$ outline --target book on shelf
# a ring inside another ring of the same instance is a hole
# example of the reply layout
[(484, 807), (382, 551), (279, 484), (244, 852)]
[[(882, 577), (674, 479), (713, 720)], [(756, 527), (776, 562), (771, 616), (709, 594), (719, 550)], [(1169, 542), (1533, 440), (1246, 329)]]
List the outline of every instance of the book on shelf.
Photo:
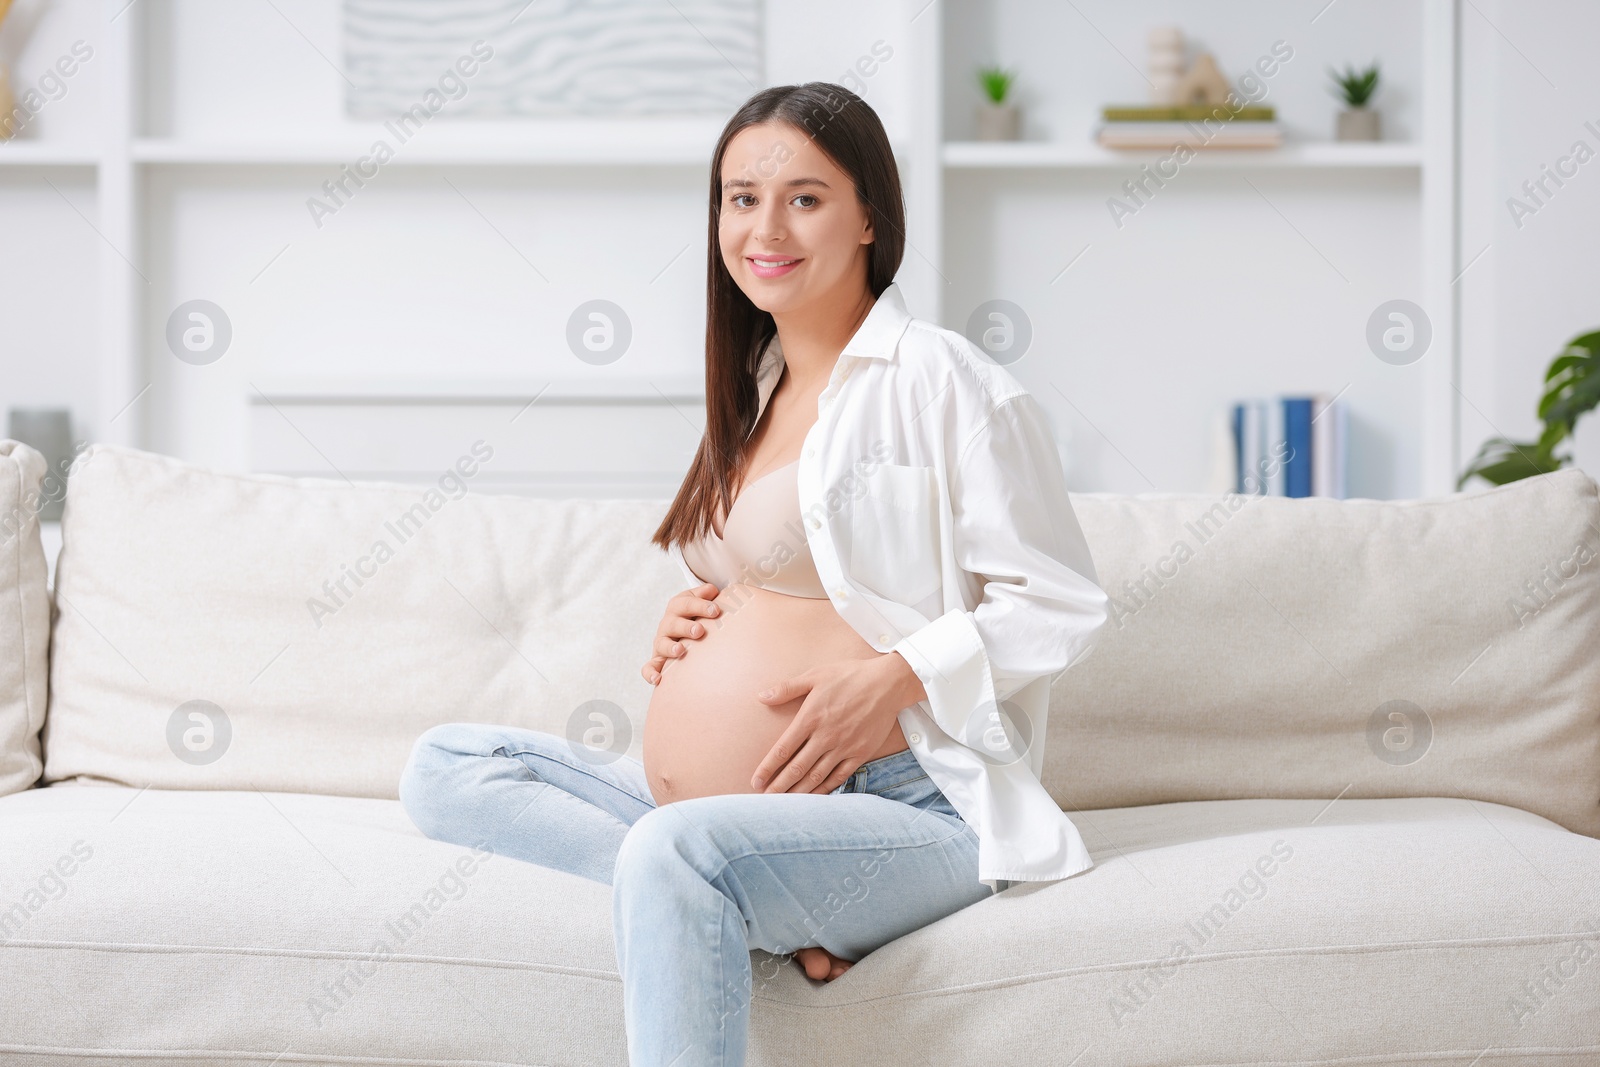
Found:
[(1274, 121), (1276, 111), (1272, 106), (1246, 105), (1233, 112), (1225, 105), (1192, 104), (1188, 105), (1107, 105), (1102, 110), (1102, 119), (1106, 122), (1200, 122), (1210, 119), (1226, 122), (1235, 121)]
[(1236, 119), (1225, 124), (1208, 126), (1198, 122), (1184, 121), (1173, 122), (1139, 121), (1102, 123), (1097, 132), (1098, 143), (1105, 147), (1124, 149), (1169, 149), (1182, 146), (1194, 149), (1213, 148), (1274, 148), (1283, 145), (1282, 127), (1276, 121), (1241, 121)]
[(1171, 148), (1181, 145), (1193, 148), (1214, 147), (1255, 148), (1280, 146), (1283, 139), (1273, 106), (1247, 104), (1234, 111), (1225, 105), (1190, 104), (1186, 105), (1107, 105), (1101, 109), (1102, 123), (1097, 132), (1097, 139), (1101, 145), (1114, 148)]
[(1342, 499), (1347, 498), (1348, 411), (1344, 402), (1322, 392), (1308, 395), (1279, 397), (1276, 402), (1260, 399), (1245, 400), (1231, 406), (1231, 422), (1235, 491), (1242, 494), (1295, 497), (1322, 496)]

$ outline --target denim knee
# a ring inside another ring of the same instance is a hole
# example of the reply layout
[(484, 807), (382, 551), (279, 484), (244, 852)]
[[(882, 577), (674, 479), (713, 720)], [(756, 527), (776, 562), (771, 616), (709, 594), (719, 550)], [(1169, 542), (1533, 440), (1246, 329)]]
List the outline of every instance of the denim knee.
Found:
[(708, 879), (717, 872), (708, 868), (722, 863), (702, 833), (673, 809), (674, 805), (667, 805), (647, 812), (634, 822), (622, 839), (615, 861), (613, 884), (618, 890), (625, 890), (630, 882), (636, 882), (648, 892), (658, 891), (667, 872), (688, 865)]
[(431, 836), (438, 824), (432, 816), (437, 813), (444, 776), (450, 765), (462, 758), (459, 747), (449, 742), (462, 724), (449, 723), (434, 726), (420, 735), (414, 743), (398, 784), (398, 795), (402, 806), (418, 829)]

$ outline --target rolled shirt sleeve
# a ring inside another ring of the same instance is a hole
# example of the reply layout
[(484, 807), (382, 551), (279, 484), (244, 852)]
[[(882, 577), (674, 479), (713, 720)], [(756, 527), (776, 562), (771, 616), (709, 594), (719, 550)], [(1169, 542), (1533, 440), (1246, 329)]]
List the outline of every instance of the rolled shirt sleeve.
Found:
[(911, 664), (924, 686), (932, 718), (944, 732), (961, 743), (978, 747), (1000, 704), (1025, 685), (1063, 670), (1089, 652), (1107, 618), (1107, 597), (1099, 585), (1088, 546), (1072, 508), (1053, 435), (1034, 397), (1020, 392), (999, 403), (965, 443), (949, 475), (953, 549), (958, 567), (984, 579), (981, 602), (973, 609), (952, 608), (891, 646)]

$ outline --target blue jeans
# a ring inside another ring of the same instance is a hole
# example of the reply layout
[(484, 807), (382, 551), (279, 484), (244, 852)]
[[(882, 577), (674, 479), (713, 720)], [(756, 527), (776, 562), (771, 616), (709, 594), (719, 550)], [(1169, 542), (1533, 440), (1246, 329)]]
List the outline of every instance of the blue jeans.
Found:
[[(978, 878), (978, 838), (908, 750), (863, 764), (833, 793), (732, 794), (686, 799), (657, 808), (639, 760), (596, 751), (553, 734), (505, 726), (455, 723), (433, 727), (417, 740), (399, 785), (400, 800), (417, 827), (430, 838), (473, 846), (612, 885), (614, 937), (623, 990), (628, 1052), (631, 1067), (737, 1067), (745, 1062), (754, 947), (784, 957), (802, 947), (820, 946), (849, 961), (992, 894)], [(767, 960), (760, 978), (771, 980), (780, 962)]]

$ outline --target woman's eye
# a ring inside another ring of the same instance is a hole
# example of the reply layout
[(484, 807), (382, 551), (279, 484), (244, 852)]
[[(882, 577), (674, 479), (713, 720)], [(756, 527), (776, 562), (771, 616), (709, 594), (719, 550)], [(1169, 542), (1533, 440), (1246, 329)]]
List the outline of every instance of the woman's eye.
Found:
[[(801, 200), (810, 201), (810, 203), (801, 204), (802, 207), (813, 207), (818, 198), (811, 194), (796, 194), (798, 195), (793, 199), (797, 201)], [(751, 194), (736, 194), (729, 199), (735, 206), (741, 208), (750, 206), (739, 202), (751, 198)]]

